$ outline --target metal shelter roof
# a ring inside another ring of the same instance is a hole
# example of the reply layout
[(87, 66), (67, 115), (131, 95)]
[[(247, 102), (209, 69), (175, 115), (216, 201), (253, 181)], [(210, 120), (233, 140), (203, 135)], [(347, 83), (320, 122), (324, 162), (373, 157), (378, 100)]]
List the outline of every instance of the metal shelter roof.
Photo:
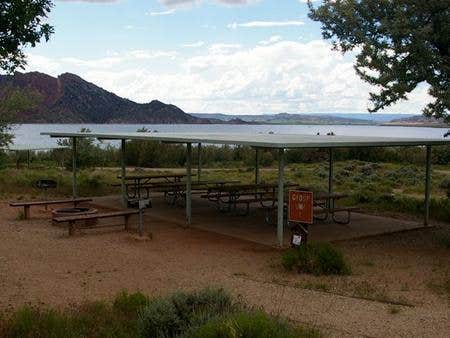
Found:
[(442, 139), (411, 138), (393, 137), (344, 136), (285, 134), (260, 134), (226, 133), (145, 133), (140, 132), (124, 133), (89, 133), (45, 132), (40, 134), (58, 138), (80, 138), (89, 137), (108, 140), (149, 140), (165, 142), (184, 143), (200, 143), (219, 144), (242, 145), (265, 148), (327, 148), (350, 147), (378, 147), (401, 146), (440, 145), (450, 145), (450, 140)]
[(42, 146), (21, 144), (17, 145), (13, 144), (6, 147), (0, 147), (0, 150), (11, 151), (42, 151), (47, 150), (62, 149), (69, 148), (66, 146), (53, 145), (47, 146)]

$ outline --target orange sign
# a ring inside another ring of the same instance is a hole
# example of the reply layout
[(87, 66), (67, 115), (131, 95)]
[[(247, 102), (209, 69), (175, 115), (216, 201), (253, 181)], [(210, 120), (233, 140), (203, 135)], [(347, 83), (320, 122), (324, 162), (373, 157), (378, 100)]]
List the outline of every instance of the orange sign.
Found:
[(288, 221), (301, 223), (312, 224), (313, 222), (313, 193), (309, 191), (302, 191), (290, 190), (289, 193), (288, 218)]

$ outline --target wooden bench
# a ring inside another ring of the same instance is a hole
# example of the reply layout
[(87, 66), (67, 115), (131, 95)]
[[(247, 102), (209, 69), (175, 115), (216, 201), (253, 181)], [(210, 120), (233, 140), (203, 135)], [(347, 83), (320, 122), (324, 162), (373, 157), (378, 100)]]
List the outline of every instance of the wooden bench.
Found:
[(24, 209), (24, 219), (28, 219), (30, 215), (30, 207), (33, 206), (39, 206), (44, 205), (46, 208), (49, 204), (50, 205), (64, 204), (73, 203), (75, 208), (79, 203), (88, 202), (92, 202), (92, 198), (76, 198), (76, 199), (54, 200), (40, 201), (18, 202), (11, 202), (9, 205), (12, 207), (23, 207)]
[[(94, 228), (91, 226), (76, 226), (76, 221), (96, 220), (100, 219), (120, 217), (124, 217), (124, 226), (127, 231), (129, 227), (129, 218), (133, 215), (138, 215), (140, 210), (125, 210), (123, 211), (116, 211), (103, 213), (91, 214), (75, 216), (67, 216), (57, 217), (53, 219), (54, 222), (59, 223), (68, 223), (69, 236), (73, 235), (76, 229), (89, 228)], [(105, 226), (95, 226), (95, 228), (110, 227), (114, 225), (107, 225)]]

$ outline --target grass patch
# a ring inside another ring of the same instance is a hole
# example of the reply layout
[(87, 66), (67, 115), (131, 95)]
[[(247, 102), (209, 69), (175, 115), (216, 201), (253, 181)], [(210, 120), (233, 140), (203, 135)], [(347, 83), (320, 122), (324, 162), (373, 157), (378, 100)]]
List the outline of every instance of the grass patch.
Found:
[(304, 329), (295, 327), (287, 321), (272, 317), (260, 311), (253, 312), (242, 312), (223, 317), (218, 318), (188, 331), (185, 337), (194, 338), (214, 338), (219, 337), (224, 338), (247, 337), (262, 337), (285, 338), (320, 337), (320, 331), (312, 329)]
[(340, 250), (336, 248), (329, 243), (308, 243), (308, 244), (286, 250), (282, 256), (282, 265), (288, 270), (295, 270), (304, 273), (310, 273), (316, 275), (347, 275), (351, 273), (351, 269)]
[(316, 337), (320, 335), (318, 330), (299, 328), (282, 319), (270, 316), (261, 311), (253, 311), (240, 302), (235, 301), (229, 294), (222, 289), (206, 289), (196, 292), (177, 292), (167, 297), (149, 298), (141, 293), (131, 293), (123, 292), (117, 295), (112, 302), (93, 302), (61, 311), (25, 306), (7, 318), (0, 316), (0, 337), (11, 338), (39, 338), (43, 337), (47, 338), (122, 337), (152, 337), (156, 338), (189, 337)]

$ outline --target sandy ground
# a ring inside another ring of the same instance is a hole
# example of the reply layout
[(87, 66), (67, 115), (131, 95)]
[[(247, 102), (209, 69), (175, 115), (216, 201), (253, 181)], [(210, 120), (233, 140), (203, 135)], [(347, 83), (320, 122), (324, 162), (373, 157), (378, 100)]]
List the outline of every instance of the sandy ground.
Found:
[[(71, 304), (100, 299), (109, 299), (122, 290), (134, 291), (139, 290), (149, 295), (165, 294), (178, 289), (196, 289), (207, 286), (221, 286), (244, 298), (251, 305), (262, 308), (271, 313), (286, 316), (294, 321), (318, 327), (327, 335), (339, 337), (450, 337), (450, 300), (447, 295), (438, 293), (431, 285), (437, 285), (450, 277), (450, 252), (433, 242), (434, 229), (420, 230), (357, 240), (338, 241), (338, 245), (349, 259), (353, 269), (352, 275), (344, 277), (313, 277), (285, 271), (280, 266), (280, 251), (274, 248), (194, 228), (183, 228), (173, 223), (150, 220), (153, 238), (138, 239), (134, 233), (127, 233), (120, 229), (98, 233), (90, 230), (69, 239), (66, 228), (50, 226), (48, 211), (32, 208), (32, 220), (16, 221), (17, 211), (0, 202), (0, 308), (6, 312), (25, 304), (46, 305), (65, 307)], [(319, 292), (311, 289), (326, 289)]]

